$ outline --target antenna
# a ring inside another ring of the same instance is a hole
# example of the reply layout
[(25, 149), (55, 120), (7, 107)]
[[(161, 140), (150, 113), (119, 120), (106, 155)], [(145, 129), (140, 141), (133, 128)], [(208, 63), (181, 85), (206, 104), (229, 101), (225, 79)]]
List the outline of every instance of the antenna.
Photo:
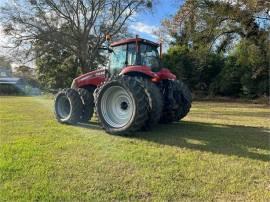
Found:
[(160, 59), (162, 59), (162, 53), (163, 49), (162, 51), (163, 47), (163, 43), (164, 41), (162, 36), (160, 32), (160, 37), (159, 35), (160, 39)]
[(138, 54), (139, 50), (138, 41), (139, 35), (136, 35), (136, 51)]
[[(109, 46), (110, 48), (111, 35), (108, 33), (106, 33), (105, 37), (106, 41), (106, 45), (108, 49), (108, 59), (109, 57)], [(105, 67), (105, 76), (110, 77), (110, 64), (111, 66), (110, 62), (110, 60), (107, 67), (107, 72)]]

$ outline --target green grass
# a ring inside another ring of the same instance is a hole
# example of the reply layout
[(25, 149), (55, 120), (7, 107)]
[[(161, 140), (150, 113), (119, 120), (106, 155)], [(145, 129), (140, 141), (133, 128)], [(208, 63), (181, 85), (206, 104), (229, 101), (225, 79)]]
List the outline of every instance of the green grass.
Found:
[(51, 99), (46, 98), (18, 97), (0, 97), (0, 118), (1, 122), (0, 141), (0, 201), (84, 201), (141, 200), (162, 201), (166, 200), (175, 201), (206, 201), (214, 200), (229, 201), (233, 200), (252, 201), (270, 201), (270, 186), (269, 163), (270, 150), (269, 146), (270, 110), (268, 106), (236, 103), (194, 102), (191, 113), (182, 121), (175, 124), (158, 126), (154, 131), (136, 134), (132, 137), (124, 137), (108, 135), (94, 122), (87, 125), (74, 126), (62, 125), (55, 121), (52, 110), (53, 103)]

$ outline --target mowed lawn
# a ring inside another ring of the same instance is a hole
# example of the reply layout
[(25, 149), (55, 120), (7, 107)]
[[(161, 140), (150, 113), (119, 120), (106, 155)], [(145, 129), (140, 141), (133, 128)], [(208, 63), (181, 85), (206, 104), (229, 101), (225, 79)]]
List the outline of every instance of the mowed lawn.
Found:
[(0, 97), (0, 194), (0, 201), (110, 201), (114, 200), (121, 201), (165, 201), (270, 201), (270, 169), (269, 164), (270, 150), (269, 146), (270, 110), (267, 106), (255, 104), (211, 102), (194, 102), (191, 112), (183, 121), (169, 125), (161, 125), (150, 132), (142, 132), (129, 137), (114, 136), (106, 134), (95, 121), (85, 125), (70, 126), (57, 123), (54, 118), (53, 111), (53, 99), (38, 97)]

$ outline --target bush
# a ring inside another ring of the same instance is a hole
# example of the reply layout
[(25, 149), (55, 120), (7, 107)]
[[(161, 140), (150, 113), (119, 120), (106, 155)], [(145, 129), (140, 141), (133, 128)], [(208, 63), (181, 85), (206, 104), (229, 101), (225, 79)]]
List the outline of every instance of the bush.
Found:
[(196, 90), (208, 92), (209, 88), (211, 84), (216, 78), (216, 77), (220, 72), (223, 67), (224, 63), (223, 56), (217, 54), (211, 53), (204, 49), (196, 50), (190, 49), (185, 46), (176, 45), (171, 47), (168, 51), (168, 53), (164, 55), (163, 62), (164, 60), (164, 66), (168, 68), (186, 83), (191, 89)]
[(241, 84), (240, 80), (241, 76), (241, 66), (237, 66), (236, 63), (236, 58), (232, 57), (228, 57), (225, 62), (224, 66), (211, 85), (209, 90), (210, 94), (214, 95), (233, 96), (237, 96), (240, 94), (241, 90)]
[(253, 42), (242, 40), (230, 54), (226, 56), (206, 50), (205, 48), (191, 49), (185, 46), (177, 45), (172, 46), (164, 56), (164, 66), (168, 68), (180, 78), (185, 81), (194, 92), (198, 91), (202, 94), (229, 96), (242, 96), (250, 98), (253, 98), (261, 96), (269, 96), (269, 64), (267, 47), (260, 43), (256, 44)]
[(9, 84), (0, 84), (0, 95), (23, 95), (24, 93), (18, 86)]
[(37, 70), (38, 78), (41, 84), (43, 89), (49, 90), (54, 89), (65, 88), (71, 85), (72, 81), (78, 74), (78, 69), (77, 65), (73, 56), (68, 56), (64, 58), (58, 57), (60, 58), (55, 58), (52, 54), (47, 54), (37, 59)]

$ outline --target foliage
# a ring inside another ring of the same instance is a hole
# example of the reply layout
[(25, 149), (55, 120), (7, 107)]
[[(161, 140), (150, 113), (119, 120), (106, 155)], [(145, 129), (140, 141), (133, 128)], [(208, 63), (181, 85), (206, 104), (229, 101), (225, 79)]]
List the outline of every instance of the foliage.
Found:
[(268, 80), (269, 62), (266, 55), (263, 52), (262, 47), (257, 46), (249, 41), (242, 41), (237, 48), (235, 53), (234, 54), (237, 59), (236, 63), (240, 65), (241, 66), (243, 70), (240, 79), (242, 86), (242, 90), (244, 94), (251, 96), (256, 96), (256, 94), (262, 95), (261, 94), (267, 93), (269, 86), (269, 84), (267, 85)]
[(38, 80), (37, 81), (37, 76), (34, 68), (31, 68), (27, 66), (23, 65), (19, 66), (14, 68), (15, 70), (13, 74), (15, 76), (23, 79), (27, 84), (28, 85), (35, 88), (40, 88), (40, 84)]
[(187, 46), (176, 45), (171, 47), (168, 51), (168, 53), (164, 55), (164, 65), (172, 70), (176, 75), (187, 83), (192, 89), (197, 90), (208, 91), (210, 84), (214, 81), (216, 77), (220, 72), (224, 64), (224, 60), (222, 55), (211, 53), (204, 49), (201, 49), (196, 51), (188, 48)]
[(5, 84), (0, 84), (0, 96), (7, 95), (24, 95), (23, 91), (15, 85)]
[(15, 67), (14, 75), (22, 77), (27, 77), (34, 76), (35, 72), (35, 69), (32, 68), (28, 66), (24, 65), (20, 65), (20, 66)]
[[(165, 57), (165, 64), (170, 68), (178, 75), (188, 82), (193, 90), (200, 90), (213, 95), (217, 94), (227, 96), (247, 96), (252, 98), (258, 96), (269, 95), (269, 47), (270, 41), (269, 37), (270, 23), (270, 17), (267, 13), (270, 8), (270, 5), (263, 1), (250, 1), (242, 0), (232, 3), (228, 1), (194, 0), (187, 0), (184, 4), (172, 18), (164, 20), (163, 26), (171, 36), (175, 39)], [(267, 22), (263, 26), (260, 22)]]
[(219, 94), (225, 96), (238, 96), (241, 91), (241, 83), (240, 79), (243, 71), (242, 67), (240, 65), (236, 65), (236, 60), (238, 59), (232, 56), (230, 56), (226, 58), (224, 66), (221, 71), (214, 80), (214, 81), (210, 86), (210, 94), (213, 95)]
[(26, 0), (14, 0), (1, 8), (1, 13), (0, 18), (3, 25), (4, 32), (11, 37), (15, 48), (20, 47), (28, 49), (29, 53), (36, 53), (33, 55), (39, 57), (42, 49), (49, 46), (59, 50), (59, 47), (64, 47), (66, 51), (71, 53), (79, 60), (79, 66), (84, 73), (90, 70), (94, 65), (99, 55), (98, 50), (105, 41), (105, 35), (109, 34), (114, 37), (125, 30), (125, 25), (128, 19), (138, 11), (151, 6), (150, 1), (134, 0), (74, 0), (34, 0), (30, 1)]
[(37, 64), (37, 69), (38, 79), (40, 82), (43, 89), (52, 89), (65, 88), (71, 85), (73, 79), (78, 75), (78, 71), (76, 59), (72, 54), (66, 53), (57, 52), (57, 50), (54, 50), (54, 52), (45, 54), (37, 59), (36, 66)]
[[(172, 18), (164, 20), (163, 24), (170, 34), (176, 39), (176, 43), (181, 44), (187, 44), (191, 41), (194, 48), (206, 47), (212, 50), (214, 49), (218, 52), (220, 52), (228, 50), (234, 42), (234, 40), (240, 37), (252, 39), (257, 37), (261, 31), (257, 20), (264, 17), (270, 8), (270, 6), (267, 2), (263, 2), (255, 4), (250, 1), (240, 0), (235, 3), (228, 1), (196, 0), (187, 0), (184, 4)], [(265, 19), (270, 21), (270, 16), (266, 16)]]

